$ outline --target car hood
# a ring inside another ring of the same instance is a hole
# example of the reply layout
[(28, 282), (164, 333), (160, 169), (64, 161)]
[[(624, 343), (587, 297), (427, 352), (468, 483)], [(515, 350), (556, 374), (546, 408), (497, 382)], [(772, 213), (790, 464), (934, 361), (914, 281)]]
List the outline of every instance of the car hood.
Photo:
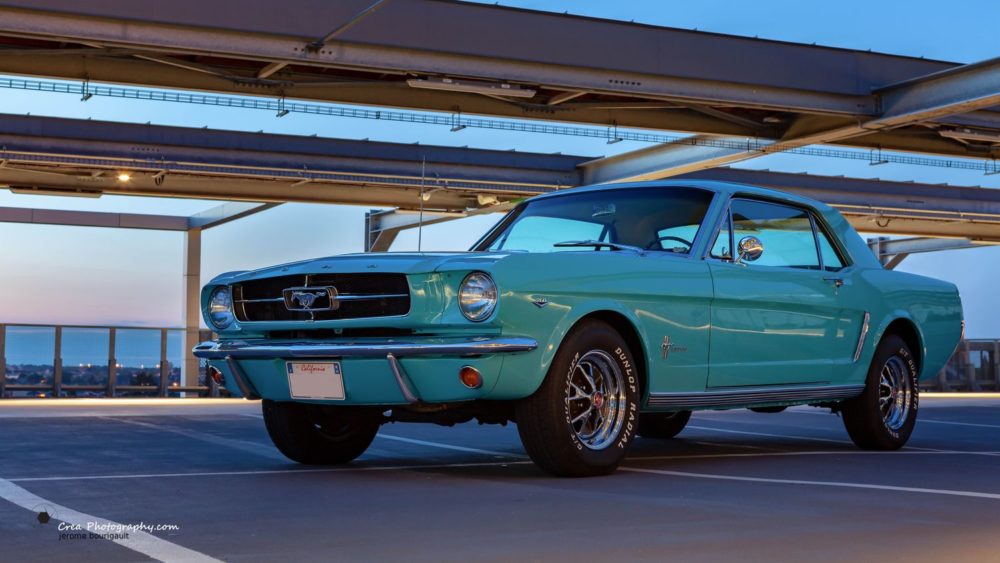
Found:
[(313, 259), (248, 271), (229, 272), (213, 278), (213, 283), (236, 283), (241, 281), (279, 276), (312, 273), (392, 273), (415, 274), (448, 271), (486, 269), (510, 254), (491, 252), (437, 252), (431, 253), (385, 252), (383, 253), (357, 253)]

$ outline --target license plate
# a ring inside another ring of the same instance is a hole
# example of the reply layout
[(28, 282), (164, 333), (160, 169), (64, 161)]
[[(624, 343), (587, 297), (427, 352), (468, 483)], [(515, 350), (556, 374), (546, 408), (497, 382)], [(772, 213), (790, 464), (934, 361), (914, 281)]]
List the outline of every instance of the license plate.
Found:
[(344, 400), (345, 394), (341, 364), (337, 362), (309, 363), (287, 362), (286, 364), (291, 397), (295, 399), (311, 399)]

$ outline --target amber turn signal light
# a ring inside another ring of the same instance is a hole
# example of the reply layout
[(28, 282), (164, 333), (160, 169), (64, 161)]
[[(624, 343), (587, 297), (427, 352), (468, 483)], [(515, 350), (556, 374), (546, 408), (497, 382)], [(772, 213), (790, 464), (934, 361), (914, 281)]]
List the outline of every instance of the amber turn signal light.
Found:
[(477, 389), (481, 387), (483, 382), (482, 377), (479, 371), (473, 367), (469, 366), (464, 366), (459, 371), (459, 379), (465, 386), (471, 389)]

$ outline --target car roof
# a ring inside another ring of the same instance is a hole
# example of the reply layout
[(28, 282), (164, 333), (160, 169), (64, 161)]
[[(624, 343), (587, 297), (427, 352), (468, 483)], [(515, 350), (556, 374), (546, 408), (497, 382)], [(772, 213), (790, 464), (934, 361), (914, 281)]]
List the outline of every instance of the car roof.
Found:
[(821, 211), (827, 211), (832, 208), (817, 200), (783, 191), (745, 184), (729, 182), (706, 180), (694, 180), (677, 179), (673, 180), (661, 180), (636, 182), (595, 184), (551, 192), (537, 196), (531, 199), (541, 199), (560, 196), (565, 194), (639, 188), (686, 187), (706, 190), (728, 196), (735, 196), (746, 195), (781, 201), (794, 204), (803, 205)]

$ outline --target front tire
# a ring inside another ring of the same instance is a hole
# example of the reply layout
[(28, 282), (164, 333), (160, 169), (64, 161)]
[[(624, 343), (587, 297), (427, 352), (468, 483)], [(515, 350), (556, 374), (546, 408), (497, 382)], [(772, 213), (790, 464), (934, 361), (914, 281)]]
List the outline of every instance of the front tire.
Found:
[(299, 463), (329, 465), (348, 463), (362, 454), (370, 445), (378, 431), (380, 424), (376, 418), (349, 413), (341, 408), (292, 402), (278, 402), (265, 399), (262, 403), (263, 417), (268, 434), (279, 451), (290, 459)]
[(560, 347), (541, 386), (533, 395), (518, 402), (516, 406), (517, 428), (526, 451), (536, 464), (553, 475), (572, 477), (594, 476), (612, 473), (624, 458), (634, 437), (638, 422), (639, 374), (632, 354), (621, 335), (609, 325), (597, 320), (585, 320), (569, 333)]
[(853, 442), (860, 448), (870, 450), (895, 450), (901, 448), (909, 439), (916, 421), (918, 405), (918, 370), (909, 347), (901, 338), (895, 335), (888, 335), (879, 343), (867, 376), (865, 389), (862, 395), (844, 402), (842, 414), (845, 427)]

